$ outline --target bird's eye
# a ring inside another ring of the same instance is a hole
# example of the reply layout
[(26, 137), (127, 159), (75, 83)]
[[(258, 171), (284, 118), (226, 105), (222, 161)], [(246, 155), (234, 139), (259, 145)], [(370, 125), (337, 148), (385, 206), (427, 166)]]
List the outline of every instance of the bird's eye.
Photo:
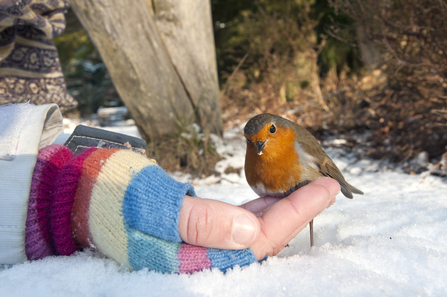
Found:
[(272, 133), (272, 134), (276, 132), (276, 128), (274, 124), (272, 124), (270, 128), (270, 133)]

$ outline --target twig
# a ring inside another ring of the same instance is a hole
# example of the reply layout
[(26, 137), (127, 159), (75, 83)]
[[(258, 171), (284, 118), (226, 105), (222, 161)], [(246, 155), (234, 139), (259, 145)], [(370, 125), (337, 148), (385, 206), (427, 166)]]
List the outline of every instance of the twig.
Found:
[(227, 80), (225, 84), (224, 90), (224, 94), (226, 94), (229, 84), (229, 83), (231, 80), (235, 75), (238, 71), (239, 69), (246, 59), (248, 57), (249, 53), (247, 52), (244, 56), (239, 62), (235, 69), (234, 69), (232, 73)]

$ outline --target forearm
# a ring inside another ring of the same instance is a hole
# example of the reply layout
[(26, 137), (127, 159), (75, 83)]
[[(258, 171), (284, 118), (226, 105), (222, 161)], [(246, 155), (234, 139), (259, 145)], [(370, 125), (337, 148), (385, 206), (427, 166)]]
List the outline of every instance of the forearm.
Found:
[[(151, 270), (173, 273), (191, 272), (216, 267), (223, 271), (235, 265), (243, 266), (257, 261), (250, 249), (236, 250), (209, 249), (185, 244), (179, 233), (179, 215), (185, 195), (195, 196), (192, 185), (176, 182), (154, 162), (142, 155), (125, 149), (90, 149), (75, 157), (68, 148), (58, 145), (49, 145), (62, 131), (62, 117), (56, 105), (40, 106), (22, 104), (15, 106), (26, 113), (16, 114), (12, 119), (24, 119), (20, 128), (14, 131), (17, 139), (6, 148), (0, 148), (0, 152), (8, 155), (9, 160), (0, 160), (0, 181), (2, 185), (0, 193), (0, 264), (15, 264), (31, 259), (38, 259), (51, 255), (68, 255), (83, 247), (93, 247), (123, 265), (136, 269), (146, 267)], [(0, 120), (5, 113), (9, 115), (10, 110), (0, 107)]]
[[(130, 150), (90, 149), (78, 156), (65, 159), (69, 154), (64, 146), (50, 146), (40, 151), (32, 184), (32, 197), (39, 197), (45, 202), (51, 200), (50, 210), (39, 207), (35, 210), (31, 209), (40, 203), (30, 199), (30, 209), (27, 221), (27, 254), (29, 259), (36, 259), (50, 254), (69, 255), (81, 247), (93, 247), (123, 265), (136, 270), (143, 268), (165, 273), (187, 273), (215, 267), (223, 271), (236, 265), (247, 265), (256, 261), (253, 254), (249, 249), (237, 251), (201, 248), (183, 243), (178, 231), (178, 221), (184, 195), (196, 196), (191, 185), (176, 182), (151, 160)], [(36, 228), (36, 217), (40, 217), (49, 216), (48, 225), (44, 228)], [(48, 180), (53, 180), (53, 186), (42, 187), (41, 175), (46, 185)], [(55, 165), (55, 159), (66, 164), (61, 167)], [(47, 158), (51, 151), (53, 158)], [(58, 171), (55, 175), (51, 170)]]

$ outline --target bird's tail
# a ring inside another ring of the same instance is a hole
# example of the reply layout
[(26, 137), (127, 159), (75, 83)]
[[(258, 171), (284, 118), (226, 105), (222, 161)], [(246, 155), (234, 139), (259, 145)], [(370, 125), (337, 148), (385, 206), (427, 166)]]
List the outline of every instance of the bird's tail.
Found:
[(357, 194), (363, 195), (364, 193), (360, 190), (350, 184), (346, 182), (344, 183), (340, 183), (341, 187), (341, 190), (344, 195), (348, 198), (352, 199), (353, 197), (352, 193)]
[(350, 189), (351, 192), (355, 194), (358, 194), (363, 195), (364, 193), (364, 192), (360, 190), (348, 183), (348, 185)]

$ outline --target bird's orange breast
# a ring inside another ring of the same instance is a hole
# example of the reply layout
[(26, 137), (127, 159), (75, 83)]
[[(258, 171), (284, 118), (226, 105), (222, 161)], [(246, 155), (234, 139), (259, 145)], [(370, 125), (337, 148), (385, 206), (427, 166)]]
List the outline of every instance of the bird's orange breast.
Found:
[[(260, 195), (268, 195), (272, 193), (284, 193), (288, 191), (301, 181), (303, 168), (300, 165), (300, 158), (298, 154), (295, 150), (295, 131), (291, 128), (281, 127), (274, 136), (268, 139), (262, 155), (258, 155), (255, 147), (251, 144), (247, 144), (247, 149), (245, 163), (245, 172), (247, 180), (250, 186), (258, 189), (257, 193)], [(257, 135), (253, 135), (250, 140), (254, 143), (259, 140), (264, 141), (266, 139), (259, 139)], [(265, 189), (265, 192), (262, 192), (261, 188)]]

